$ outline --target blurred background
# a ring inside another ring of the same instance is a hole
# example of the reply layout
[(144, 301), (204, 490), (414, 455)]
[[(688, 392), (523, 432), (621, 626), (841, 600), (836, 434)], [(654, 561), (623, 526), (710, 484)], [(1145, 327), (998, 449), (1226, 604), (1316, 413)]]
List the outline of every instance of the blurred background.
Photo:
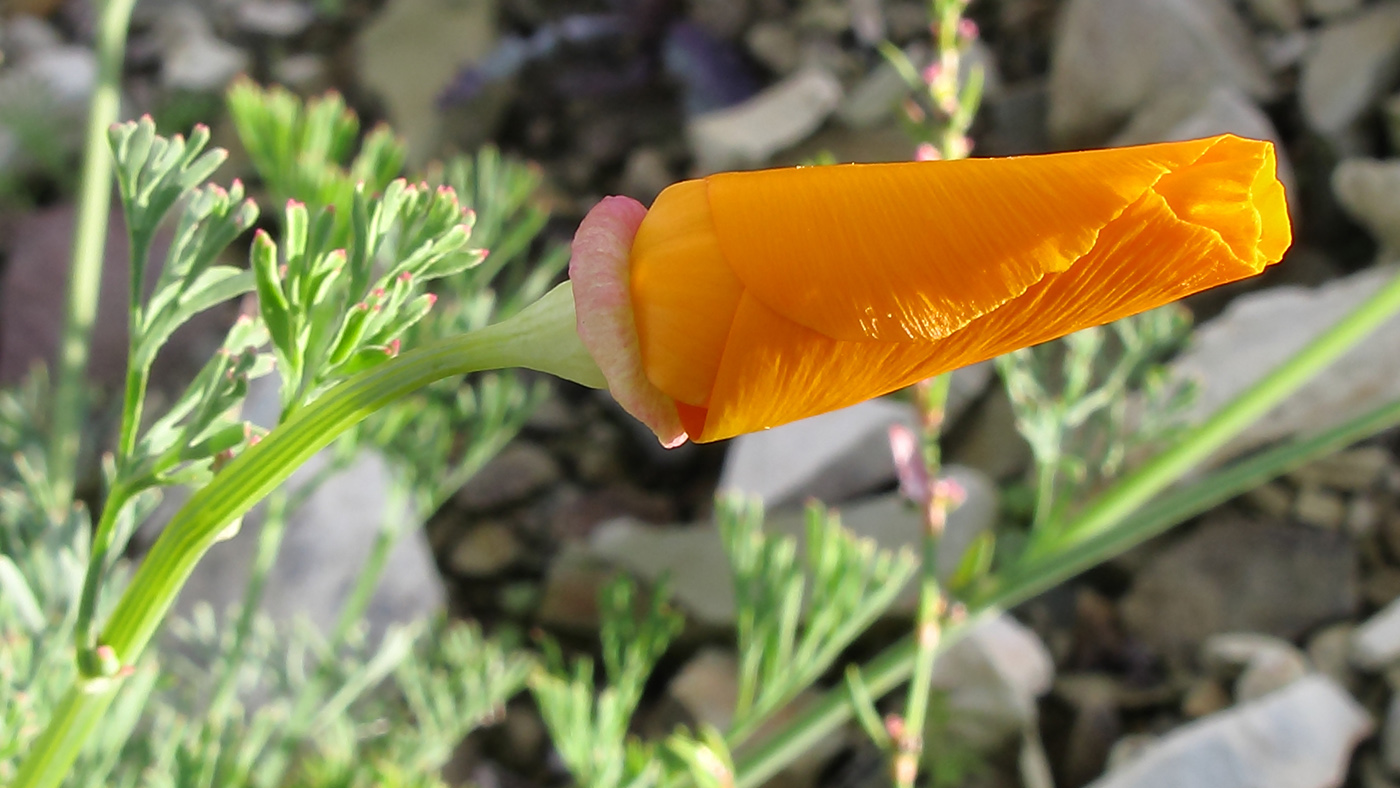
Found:
[[(538, 181), (529, 201), (550, 219), (522, 252), (523, 265), (552, 256), (599, 197), (621, 193), (649, 203), (667, 184), (716, 171), (817, 162), (913, 160), (933, 109), (891, 52), (922, 74), (935, 57), (928, 4), (911, 0), (144, 0), (137, 3), (122, 86), (123, 119), (149, 113), (165, 135), (203, 123), (232, 155), (214, 180), (242, 179), (264, 203), (264, 224), (277, 214), (225, 109), (225, 90), (244, 77), (311, 99), (335, 90), (369, 130), (384, 122), (407, 144), (407, 172), (429, 172), (448, 157), (495, 149)], [(1390, 433), (1271, 483), (1026, 605), (939, 673), (948, 731), (931, 785), (1039, 785), (1362, 786), (1400, 786), (1400, 702), (1394, 694), (1400, 622), (1388, 606), (1400, 595), (1400, 462)], [(972, 0), (965, 65), (983, 69), (983, 102), (970, 131), (972, 156), (1001, 156), (1194, 138), (1227, 132), (1276, 142), (1297, 238), (1285, 261), (1262, 277), (1189, 300), (1199, 331), (1165, 373), (1201, 386), (1193, 415), (1205, 415), (1376, 289), (1400, 241), (1400, 23), (1399, 0)], [(689, 625), (648, 686), (637, 727), (654, 734), (686, 721), (722, 725), (734, 679), (728, 570), (710, 519), (716, 487), (748, 491), (769, 506), (773, 529), (800, 531), (800, 504), (811, 496), (844, 510), (848, 527), (887, 546), (917, 543), (917, 514), (900, 502), (885, 428), (916, 419), (908, 402), (887, 399), (726, 444), (663, 449), (604, 394), (525, 376), (542, 387), (513, 439), (394, 550), (367, 614), (371, 633), (448, 612), (500, 631), (546, 630), (584, 649), (597, 634), (597, 590), (620, 569), (649, 580), (669, 571)], [(51, 358), (61, 324), (83, 117), (95, 76), (93, 3), (82, 0), (4, 0), (0, 39), (0, 385), (16, 385), (35, 362)], [(388, 464), (372, 457), (339, 464), (293, 516), (262, 605), (271, 619), (330, 625), (393, 500)], [(993, 367), (986, 363), (955, 374), (945, 455), (969, 496), (955, 516), (965, 537), (1026, 515), (1031, 454)], [(1229, 449), (1230, 457), (1400, 397), (1400, 325), (1391, 325)], [(485, 786), (554, 785), (566, 778), (533, 704), (520, 697), (453, 754), (447, 774)], [(829, 738), (780, 778), (783, 786), (877, 786), (888, 780), (879, 754), (854, 729)], [(113, 221), (91, 371), (99, 390), (119, 392), (125, 353), (125, 237)], [(238, 601), (256, 552), (257, 517), (238, 538), (214, 549), (180, 602), (183, 616)], [(214, 351), (238, 309), (210, 311), (178, 334), (161, 358), (155, 382), (184, 380)], [(1200, 770), (1132, 769), (1101, 775), (1164, 742)], [(1291, 759), (1253, 757), (1248, 731), (1284, 736)], [(868, 656), (908, 626), (896, 618), (861, 640), (852, 656)], [(1312, 692), (1318, 676), (1340, 695)], [(112, 428), (99, 414), (92, 434)]]

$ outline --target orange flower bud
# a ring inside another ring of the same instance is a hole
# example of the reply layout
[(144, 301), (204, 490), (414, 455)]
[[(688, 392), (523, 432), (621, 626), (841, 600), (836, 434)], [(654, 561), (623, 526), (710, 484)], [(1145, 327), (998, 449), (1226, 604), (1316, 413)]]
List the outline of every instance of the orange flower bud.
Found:
[(1256, 274), (1281, 259), (1292, 237), (1272, 144), (1225, 135), (1208, 139), (1085, 152), (993, 159), (830, 166), (719, 174), (670, 186), (647, 212), (626, 197), (602, 201), (579, 226), (571, 267), (580, 336), (623, 406), (648, 424), (668, 446), (684, 440), (712, 441), (801, 419), (869, 399), (943, 372), (1150, 309), (1205, 289)]

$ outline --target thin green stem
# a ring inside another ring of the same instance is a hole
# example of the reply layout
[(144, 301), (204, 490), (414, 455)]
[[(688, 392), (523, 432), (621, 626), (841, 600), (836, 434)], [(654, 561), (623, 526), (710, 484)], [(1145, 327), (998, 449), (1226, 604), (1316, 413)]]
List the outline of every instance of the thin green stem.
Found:
[(134, 0), (104, 0), (97, 24), (96, 37), (97, 73), (87, 119), (84, 154), (78, 192), (66, 310), (57, 363), (52, 427), (47, 465), (58, 506), (66, 508), (72, 501), (75, 489), (81, 429), (86, 413), (85, 382), (91, 331), (95, 320), (111, 195), (111, 162), (106, 129), (118, 119), (121, 80), (128, 27)]
[(136, 357), (136, 348), (133, 343), (129, 356), (132, 360), (127, 370), (120, 433), (117, 448), (117, 467), (119, 476), (129, 471), (130, 459), (135, 452), (143, 408), (144, 399), (149, 381), (149, 367), (140, 364)]
[[(406, 354), (337, 385), (231, 461), (210, 484), (193, 495), (174, 516), (136, 572), (109, 619), (98, 644), (121, 666), (133, 664), (153, 635), (195, 565), (228, 524), (281, 484), (294, 470), (344, 432), (390, 402), (435, 381), (477, 371), (515, 367), (540, 370), (596, 386), (603, 380), (577, 338), (571, 288), (567, 282), (507, 321)], [(56, 715), (31, 746), (12, 788), (52, 788), (60, 783), (119, 689), (121, 674), (113, 677), (80, 678), (60, 702)]]
[(1400, 424), (1400, 399), (1361, 415), (1319, 435), (1297, 440), (1238, 462), (1180, 490), (1163, 495), (1117, 524), (1042, 560), (1018, 564), (1001, 577), (983, 587), (972, 604), (978, 609), (994, 606), (1008, 606), (1030, 598), (1087, 569), (1214, 507), (1320, 457), (1336, 452), (1358, 441)]
[(136, 447), (145, 396), (149, 380), (150, 364), (142, 350), (144, 314), (143, 304), (145, 274), (148, 263), (151, 235), (150, 231), (144, 228), (134, 232), (128, 228), (130, 261), (128, 319), (128, 363), (117, 452), (117, 466), (119, 475), (124, 471)]
[[(1311, 438), (1297, 440), (1257, 455), (1157, 500), (1154, 505), (1058, 555), (1014, 570), (968, 603), (971, 610), (982, 612), (1011, 608), (1107, 559), (1217, 505), (1300, 466), (1390, 428), (1400, 426), (1400, 400), (1396, 400)], [(790, 727), (736, 760), (736, 788), (757, 788), (852, 717), (850, 694), (842, 687), (831, 691)], [(892, 691), (911, 676), (916, 646), (912, 635), (893, 644), (860, 671), (870, 695), (875, 698)], [(943, 645), (945, 649), (965, 633), (974, 619), (949, 625), (944, 634)]]
[(950, 506), (950, 495), (939, 479), (942, 468), (939, 442), (946, 411), (951, 375), (945, 374), (920, 384), (916, 392), (921, 421), (922, 460), (925, 466), (926, 482), (926, 500), (922, 502), (923, 516), (922, 549), (918, 605), (915, 624), (916, 651), (912, 678), (908, 690), (902, 734), (896, 736), (892, 767), (895, 784), (901, 788), (913, 788), (921, 758), (935, 660), (940, 647), (946, 603), (938, 576), (939, 552)]
[(251, 636), (269, 576), (281, 547), (286, 530), (288, 511), (288, 496), (280, 491), (270, 496), (259, 534), (257, 548), (235, 627), (233, 645), (229, 648), (220, 670), (220, 675), (208, 707), (208, 716), (215, 725), (222, 726), (229, 717), (237, 694), (238, 675), (242, 669), (248, 641)]
[(1336, 324), (1215, 413), (1178, 443), (1109, 489), (1063, 529), (1050, 529), (1061, 534), (1066, 544), (1095, 535), (1127, 516), (1216, 452), (1247, 427), (1263, 416), (1400, 310), (1400, 274), (1396, 274), (1369, 298)]
[(1037, 478), (1035, 506), (1031, 528), (1032, 533), (1040, 533), (1052, 519), (1054, 509), (1056, 488), (1059, 477), (1060, 460), (1058, 450), (1054, 452), (1036, 456), (1036, 478)]
[[(404, 535), (411, 531), (402, 520), (406, 515), (409, 496), (402, 480), (392, 482), (384, 515), (384, 521), (376, 534), (370, 553), (356, 579), (356, 583), (343, 605), (331, 634), (331, 645), (338, 647), (346, 643), (354, 628), (360, 624), (383, 575), (389, 557)], [(422, 523), (414, 523), (413, 527), (418, 527)]]
[(94, 675), (95, 670), (89, 659), (91, 651), (98, 645), (95, 618), (97, 601), (103, 579), (110, 562), (117, 522), (123, 510), (134, 496), (137, 491), (118, 481), (109, 493), (96, 528), (88, 566), (85, 575), (74, 631), (80, 671), (86, 675)]

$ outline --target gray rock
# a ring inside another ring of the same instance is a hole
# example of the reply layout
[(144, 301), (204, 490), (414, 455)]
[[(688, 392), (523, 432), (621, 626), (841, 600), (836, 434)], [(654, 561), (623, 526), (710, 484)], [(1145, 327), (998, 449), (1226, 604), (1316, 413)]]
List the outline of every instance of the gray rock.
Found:
[(878, 399), (756, 433), (740, 436), (731, 443), (719, 481), (719, 489), (739, 491), (755, 496), (771, 509), (812, 498), (833, 504), (892, 482), (897, 477), (889, 446), (888, 428), (895, 423), (914, 428), (918, 417), (909, 404), (887, 399)]
[(448, 562), (451, 568), (458, 573), (470, 577), (488, 577), (502, 571), (514, 563), (521, 555), (522, 547), (509, 524), (497, 521), (489, 521), (472, 528), (458, 540), (450, 554)]
[(1325, 135), (1341, 134), (1393, 85), (1400, 62), (1400, 2), (1380, 2), (1362, 13), (1331, 23), (1319, 33), (1304, 61), (1299, 86), (1299, 99), (1304, 118), (1312, 129)]
[(1245, 27), (1230, 5), (1220, 0), (1168, 0), (1146, 3), (1135, 0), (1072, 0), (1063, 11), (1052, 52), (1049, 126), (1052, 137), (1064, 142), (1097, 141), (1165, 89), (1226, 83), (1257, 99), (1272, 96), (1276, 91)]
[(485, 511), (521, 502), (557, 481), (561, 473), (558, 463), (550, 453), (536, 444), (520, 440), (511, 443), (477, 472), (457, 493), (455, 497), (458, 504), (471, 511)]
[(1353, 497), (1348, 504), (1344, 524), (1347, 533), (1358, 539), (1367, 539), (1377, 532), (1381, 521), (1381, 509), (1379, 504), (1373, 499), (1367, 496), (1360, 495)]
[[(385, 522), (412, 524), (416, 518), (412, 511), (390, 511), (391, 481), (388, 465), (376, 453), (362, 452), (349, 466), (326, 479), (290, 519), (281, 549), (267, 581), (262, 609), (278, 623), (304, 619), (329, 632), (360, 573)], [(446, 595), (430, 548), (421, 529), (413, 528), (393, 548), (379, 584), (365, 613), (371, 639), (380, 638), (390, 626), (420, 620), (441, 611)], [(214, 546), (198, 565), (177, 601), (177, 614), (188, 615), (199, 602), (207, 602), (218, 612), (241, 600), (262, 526), (261, 508), (248, 515), (237, 535)], [(329, 456), (321, 453), (296, 472), (287, 483), (293, 487), (305, 484), (324, 470)]]
[(23, 58), (35, 53), (61, 46), (63, 42), (63, 38), (59, 31), (42, 18), (31, 14), (19, 13), (8, 19), (3, 30), (0, 30), (0, 41), (4, 47), (9, 64), (13, 65), (13, 58)]
[(660, 192), (676, 180), (665, 155), (655, 147), (640, 147), (628, 154), (622, 175), (619, 188), (621, 192), (649, 205)]
[[(715, 626), (731, 626), (733, 613), (733, 589), (727, 560), (716, 528), (711, 523), (684, 528), (650, 526), (625, 517), (599, 525), (583, 555), (626, 569), (629, 573), (653, 581), (668, 575), (677, 602), (698, 621)], [(841, 522), (848, 530), (886, 550), (918, 549), (922, 525), (918, 511), (896, 493), (841, 508)], [(997, 506), (996, 486), (973, 470), (949, 467), (949, 476), (968, 492), (967, 500), (950, 515), (940, 556), (940, 575), (946, 579), (956, 570), (959, 559), (973, 539), (995, 521)], [(768, 516), (765, 530), (801, 539), (806, 523), (800, 512)], [(893, 607), (906, 614), (914, 609), (918, 597), (912, 582)]]
[(1225, 133), (1231, 133), (1250, 138), (1269, 140), (1281, 144), (1280, 136), (1269, 119), (1247, 95), (1231, 85), (1217, 85), (1204, 89), (1192, 86), (1163, 91), (1139, 109), (1126, 127), (1112, 139), (1113, 145), (1128, 145), (1193, 139)]
[(1258, 632), (1292, 641), (1318, 625), (1352, 615), (1360, 598), (1354, 543), (1342, 535), (1294, 525), (1254, 521), (1227, 515), (1209, 518), (1193, 532), (1160, 550), (1143, 568), (1119, 608), (1126, 627), (1137, 637), (1173, 662), (1185, 665), (1209, 635), (1233, 631)]
[[(1171, 375), (1177, 379), (1198, 382), (1197, 396), (1192, 405), (1191, 419), (1198, 424), (1292, 355), (1373, 294), (1397, 270), (1392, 266), (1377, 266), (1316, 288), (1279, 287), (1239, 297), (1218, 317), (1202, 325), (1193, 336), (1191, 345), (1170, 365)], [(1217, 462), (1281, 438), (1321, 431), (1400, 396), (1400, 318), (1393, 318), (1269, 413), (1244, 430), (1213, 459)]]
[(1372, 672), (1387, 669), (1400, 660), (1400, 599), (1397, 599), (1373, 615), (1355, 629), (1352, 636), (1351, 645), (1352, 662), (1358, 667)]
[[(0, 274), (0, 385), (10, 385), (24, 378), (34, 364), (42, 362), (53, 368), (63, 323), (74, 217), (73, 204), (63, 204), (21, 215), (0, 233), (0, 244), (7, 245), (7, 261)], [(118, 207), (113, 207), (107, 227), (97, 312), (87, 373), (94, 382), (119, 391), (126, 370), (129, 272), (128, 238)], [(158, 388), (165, 385), (185, 386), (220, 346), (237, 313), (233, 304), (225, 304), (200, 313), (178, 329), (159, 355), (152, 374)], [(153, 281), (169, 246), (170, 234), (162, 230), (156, 237), (146, 281)]]
[(752, 11), (751, 0), (712, 0), (708, 2), (688, 4), (688, 19), (703, 28), (716, 37), (731, 40), (742, 35), (749, 22)]
[(1305, 676), (1309, 670), (1308, 658), (1289, 642), (1271, 636), (1252, 633), (1226, 633), (1213, 636), (1206, 641), (1202, 649), (1202, 661), (1213, 674), (1222, 679), (1235, 678), (1234, 695), (1237, 701), (1243, 702), (1259, 698)]
[(1385, 718), (1380, 738), (1381, 757), (1388, 771), (1393, 774), (1400, 774), (1400, 693), (1395, 693), (1391, 698), (1387, 706)]
[(740, 104), (694, 117), (687, 123), (687, 135), (697, 160), (696, 166), (700, 174), (759, 166), (776, 153), (801, 141), (814, 132), (839, 105), (843, 92), (839, 80), (829, 72), (815, 67), (806, 67)]
[(1113, 138), (1112, 145), (1127, 145), (1196, 139), (1225, 133), (1275, 142), (1278, 160), (1278, 174), (1288, 194), (1293, 194), (1296, 181), (1282, 138), (1269, 119), (1249, 96), (1236, 87), (1225, 83), (1204, 88), (1189, 86), (1163, 91), (1139, 109), (1125, 128)]
[[(667, 687), (667, 694), (684, 708), (694, 722), (726, 731), (732, 724), (734, 708), (738, 694), (738, 664), (733, 652), (707, 646), (695, 654), (675, 676)], [(815, 785), (819, 774), (829, 760), (849, 744), (847, 729), (837, 728), (814, 743), (782, 771), (775, 782), (794, 785)], [(809, 709), (819, 698), (818, 693), (809, 690), (802, 693), (758, 728), (754, 735), (759, 740), (791, 723)]]
[[(496, 44), (496, 0), (390, 0), (368, 25), (362, 29), (356, 42), (358, 68), (366, 86), (385, 102), (394, 130), (405, 137), (412, 161), (422, 162), (432, 155), (441, 139), (444, 121), (436, 103), (438, 94), (462, 67), (483, 59)], [(491, 117), (478, 120), (485, 128), (494, 125)], [(476, 109), (483, 111), (498, 109), (489, 102)]]
[(60, 107), (68, 107), (85, 102), (92, 92), (97, 77), (97, 65), (94, 53), (85, 47), (64, 45), (32, 52), (17, 63), (14, 71), (6, 74), (6, 82), (11, 83), (18, 79), (32, 77), (49, 91), (49, 97)]
[(1025, 79), (1005, 87), (997, 99), (986, 103), (983, 114), (988, 123), (988, 130), (978, 138), (979, 151), (985, 151), (987, 155), (1017, 155), (1048, 152), (1052, 149), (1047, 130), (1049, 98), (1046, 79)]
[(1359, 785), (1363, 788), (1396, 788), (1400, 785), (1390, 775), (1380, 755), (1373, 754), (1368, 757), (1364, 756), (1360, 759), (1359, 767), (1356, 771), (1359, 775)]
[(1337, 18), (1354, 13), (1362, 7), (1364, 0), (1304, 0), (1309, 15), (1315, 18), (1326, 19)]
[(306, 30), (315, 19), (315, 10), (310, 6), (297, 0), (241, 0), (235, 7), (237, 24), (243, 30), (254, 33), (283, 38), (295, 36)]
[(1273, 636), (1247, 632), (1229, 632), (1211, 636), (1202, 644), (1201, 660), (1207, 671), (1217, 678), (1231, 678), (1236, 676), (1253, 661), (1263, 656), (1285, 652), (1293, 652), (1302, 660), (1302, 654), (1288, 641)]
[(851, 27), (858, 41), (867, 46), (875, 47), (888, 38), (884, 12), (885, 0), (848, 0), (852, 18)]
[[(32, 171), (43, 171), (57, 152), (75, 152), (81, 147), (88, 100), (96, 80), (97, 66), (95, 55), (89, 47), (64, 44), (58, 32), (45, 21), (19, 13), (7, 18), (0, 32), (0, 49), (4, 54), (4, 69), (0, 71), (0, 171), (10, 178), (22, 178)], [(37, 133), (51, 149), (47, 158), (27, 147)], [(21, 123), (34, 124), (24, 134), (13, 128)]]
[(1091, 673), (1056, 677), (1053, 693), (1073, 707), (1073, 721), (1067, 733), (1059, 774), (1067, 785), (1082, 784), (1102, 773), (1109, 751), (1122, 732), (1123, 724), (1120, 699), (1123, 690), (1115, 678), (1104, 674)]
[(595, 634), (601, 619), (597, 603), (599, 591), (617, 574), (617, 570), (608, 566), (585, 547), (573, 542), (566, 542), (564, 548), (550, 562), (547, 575), (535, 615), (537, 621), (542, 625), (574, 631), (585, 631)]
[(1266, 484), (1249, 491), (1242, 497), (1268, 517), (1279, 519), (1286, 517), (1293, 509), (1295, 496), (1291, 488), (1284, 483), (1275, 481)]
[[(886, 398), (871, 401), (760, 432), (743, 435), (731, 443), (719, 483), (720, 489), (735, 489), (757, 497), (770, 509), (814, 497), (832, 504), (893, 482), (897, 478), (889, 444), (888, 427), (897, 423), (913, 429), (919, 420), (911, 405)], [(953, 372), (945, 423), (952, 425), (986, 386), (992, 375), (991, 363), (982, 363)]]
[(971, 630), (937, 658), (932, 675), (932, 687), (941, 691), (947, 705), (949, 733), (962, 743), (980, 752), (990, 752), (1035, 725), (1037, 718), (1036, 698), (1048, 692), (1054, 679), (1054, 664), (1047, 648), (1032, 631), (1007, 614), (1001, 613), (974, 624)]
[(1294, 503), (1294, 514), (1299, 522), (1328, 530), (1339, 530), (1344, 525), (1347, 514), (1347, 503), (1341, 496), (1332, 491), (1313, 486), (1305, 486), (1300, 491)]
[(770, 21), (762, 21), (751, 26), (745, 35), (745, 43), (751, 55), (761, 63), (777, 74), (784, 75), (789, 74), (797, 69), (801, 63), (801, 46), (799, 38), (791, 25), (782, 22)]
[(1316, 485), (1338, 490), (1353, 492), (1366, 491), (1381, 483), (1386, 473), (1395, 468), (1395, 458), (1387, 448), (1372, 445), (1351, 448), (1318, 459), (1289, 473), (1288, 477), (1301, 485)]
[(1264, 23), (1281, 30), (1294, 30), (1300, 27), (1302, 23), (1302, 10), (1300, 6), (1300, 0), (1249, 0), (1247, 4), (1253, 16)]
[(191, 5), (178, 5), (168, 9), (156, 17), (156, 37), (162, 49), (161, 81), (167, 88), (203, 92), (219, 91), (249, 66), (249, 57), (243, 50), (217, 37), (203, 12)]
[(1029, 444), (1017, 429), (1014, 410), (1003, 386), (995, 386), (983, 403), (969, 416), (967, 425), (962, 430), (963, 438), (947, 447), (949, 461), (976, 468), (994, 479), (1005, 481), (1017, 478), (1029, 467), (1033, 459)]
[(802, 4), (795, 18), (795, 25), (801, 28), (828, 34), (840, 34), (849, 29), (852, 22), (852, 10), (848, 3), (841, 0), (811, 0)]
[(1369, 716), (1345, 691), (1324, 676), (1309, 676), (1264, 697), (1183, 726), (1095, 782), (1091, 788), (1175, 788), (1182, 785), (1203, 788), (1324, 788), (1342, 783), (1353, 747), (1373, 729)]
[(1282, 649), (1261, 653), (1251, 660), (1234, 685), (1234, 694), (1237, 701), (1245, 702), (1261, 698), (1301, 679), (1309, 673), (1309, 667), (1305, 658), (1297, 649)]
[(1341, 161), (1333, 171), (1331, 180), (1333, 191), (1338, 201), (1349, 214), (1366, 228), (1381, 245), (1381, 258), (1388, 260), (1400, 259), (1400, 160), (1378, 160), (1362, 158), (1352, 158)]
[(298, 93), (305, 95), (323, 92), (331, 88), (331, 69), (325, 57), (316, 53), (300, 53), (286, 56), (278, 60), (272, 67), (275, 81)]
[(1355, 684), (1357, 677), (1350, 663), (1351, 642), (1355, 626), (1347, 621), (1325, 627), (1312, 636), (1307, 645), (1306, 652), (1315, 669), (1331, 678), (1343, 687), (1351, 688)]
[(1292, 69), (1300, 64), (1312, 45), (1312, 30), (1293, 30), (1291, 31), (1260, 35), (1256, 40), (1261, 56), (1272, 73), (1279, 74)]
[(1231, 694), (1220, 681), (1212, 679), (1202, 679), (1192, 683), (1181, 701), (1181, 710), (1184, 715), (1193, 719), (1212, 714), (1229, 707), (1232, 702)]

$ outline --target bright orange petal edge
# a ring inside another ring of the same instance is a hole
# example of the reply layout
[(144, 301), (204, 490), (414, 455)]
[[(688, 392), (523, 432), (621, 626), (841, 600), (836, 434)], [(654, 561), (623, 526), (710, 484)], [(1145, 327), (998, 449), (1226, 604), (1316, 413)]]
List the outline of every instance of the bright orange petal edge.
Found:
[[(580, 329), (594, 307), (622, 304), (627, 314), (612, 321), (607, 347), (584, 340), (592, 353), (618, 353), (618, 338), (631, 327), (624, 375), (598, 359), (617, 398), (665, 441), (676, 439), (674, 416), (695, 440), (716, 440), (832, 410), (895, 390), (922, 378), (1152, 308), (1207, 288), (1256, 274), (1281, 259), (1292, 237), (1272, 144), (1225, 135), (1209, 139), (1076, 153), (952, 162), (851, 165), (724, 174), (677, 184), (664, 191), (647, 214), (630, 200), (626, 221), (604, 220), (622, 205), (606, 200), (584, 222), (593, 241), (575, 245), (575, 288), (586, 270), (607, 270), (612, 301), (579, 303)], [(579, 262), (579, 250), (612, 254), (607, 264)], [(602, 227), (617, 233), (605, 244), (592, 235)], [(616, 291), (630, 284), (630, 299)]]

